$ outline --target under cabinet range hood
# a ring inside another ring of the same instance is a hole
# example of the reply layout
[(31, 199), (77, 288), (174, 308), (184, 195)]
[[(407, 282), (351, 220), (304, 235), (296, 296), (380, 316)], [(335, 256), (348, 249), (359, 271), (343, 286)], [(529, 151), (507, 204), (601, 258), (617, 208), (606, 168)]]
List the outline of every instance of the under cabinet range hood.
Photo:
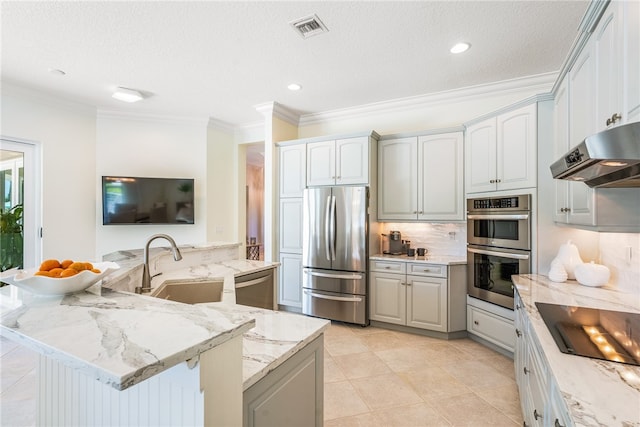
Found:
[(550, 166), (553, 178), (585, 182), (589, 187), (604, 188), (625, 188), (640, 187), (640, 122), (635, 122), (606, 130), (588, 137)]

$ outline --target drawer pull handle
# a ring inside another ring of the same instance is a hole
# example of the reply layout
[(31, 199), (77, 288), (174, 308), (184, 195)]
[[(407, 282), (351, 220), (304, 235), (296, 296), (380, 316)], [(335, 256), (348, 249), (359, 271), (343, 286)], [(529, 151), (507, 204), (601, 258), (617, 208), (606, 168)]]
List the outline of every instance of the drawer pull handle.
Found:
[(537, 418), (543, 418), (542, 414), (537, 413), (537, 411), (538, 410), (534, 409), (534, 419), (537, 420), (539, 419)]
[(517, 337), (520, 337), (522, 334), (520, 330), (516, 328), (516, 331), (515, 329)]
[(474, 324), (477, 325), (479, 325), (479, 322), (476, 320), (474, 320)]
[(391, 269), (391, 267), (390, 266), (386, 266), (383, 268), (387, 269)]
[(560, 424), (559, 420), (556, 418), (554, 422), (554, 427), (565, 427), (561, 424)]
[(526, 375), (531, 371), (529, 370), (528, 370), (525, 366), (523, 369), (525, 375)]
[(430, 272), (432, 270), (430, 269), (425, 269), (422, 271), (426, 272)]

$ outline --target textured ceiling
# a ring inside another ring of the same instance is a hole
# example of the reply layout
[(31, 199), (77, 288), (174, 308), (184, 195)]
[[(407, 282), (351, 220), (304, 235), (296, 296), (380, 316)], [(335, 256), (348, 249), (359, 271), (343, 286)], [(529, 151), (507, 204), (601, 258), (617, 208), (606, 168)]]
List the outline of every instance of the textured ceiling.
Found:
[[(448, 1), (262, 2), (2, 2), (2, 80), (105, 109), (194, 117), (209, 117), (235, 124), (254, 123), (262, 118), (253, 106), (273, 100), (300, 113), (322, 112), (559, 70), (576, 36), (578, 24), (589, 3), (585, 1)], [(291, 20), (316, 13), (330, 32), (304, 40), (288, 25)], [(135, 104), (124, 104), (109, 97), (116, 85), (144, 91), (149, 98)], [(447, 49), (460, 39), (472, 43), (471, 51), (454, 56)], [(289, 92), (286, 85), (296, 81), (304, 87), (299, 92)], [(49, 68), (65, 70), (66, 76), (51, 75)]]

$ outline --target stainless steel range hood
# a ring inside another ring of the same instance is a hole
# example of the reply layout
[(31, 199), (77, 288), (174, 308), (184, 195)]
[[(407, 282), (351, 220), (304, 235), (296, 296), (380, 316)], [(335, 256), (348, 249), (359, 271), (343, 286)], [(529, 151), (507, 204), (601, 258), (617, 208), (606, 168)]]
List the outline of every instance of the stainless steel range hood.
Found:
[(550, 166), (553, 178), (585, 182), (589, 187), (604, 188), (621, 188), (640, 187), (640, 122), (635, 122), (600, 132), (587, 138)]

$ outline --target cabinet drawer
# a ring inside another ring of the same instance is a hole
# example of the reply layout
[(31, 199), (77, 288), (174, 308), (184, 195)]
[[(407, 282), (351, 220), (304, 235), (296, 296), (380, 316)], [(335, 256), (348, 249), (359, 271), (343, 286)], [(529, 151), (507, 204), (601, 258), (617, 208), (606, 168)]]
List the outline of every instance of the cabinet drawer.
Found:
[(407, 274), (446, 278), (447, 276), (447, 266), (443, 265), (435, 265), (419, 263), (409, 263), (408, 266), (408, 270)]
[(515, 329), (513, 321), (467, 305), (467, 330), (472, 333), (481, 337), (503, 348), (513, 352), (515, 348)]
[(404, 274), (406, 273), (406, 263), (402, 262), (393, 262), (373, 260), (370, 263), (370, 271), (388, 272)]

